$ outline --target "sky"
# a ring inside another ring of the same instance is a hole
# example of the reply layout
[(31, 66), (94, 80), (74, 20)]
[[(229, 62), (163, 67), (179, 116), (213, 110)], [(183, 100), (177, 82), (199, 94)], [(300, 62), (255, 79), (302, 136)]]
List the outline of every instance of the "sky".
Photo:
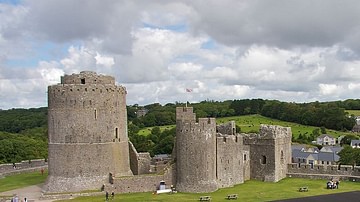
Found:
[[(114, 76), (117, 84), (125, 86), (127, 90), (127, 105), (145, 105), (154, 103), (197, 102), (208, 100), (218, 101), (240, 99), (273, 99), (289, 102), (329, 101), (351, 99), (359, 99), (360, 81), (360, 0), (253, 0), (249, 1), (239, 0), (80, 0), (0, 0), (0, 109), (42, 107), (47, 106), (47, 86), (59, 83), (61, 75), (89, 71)], [(185, 91), (192, 88), (192, 92)]]

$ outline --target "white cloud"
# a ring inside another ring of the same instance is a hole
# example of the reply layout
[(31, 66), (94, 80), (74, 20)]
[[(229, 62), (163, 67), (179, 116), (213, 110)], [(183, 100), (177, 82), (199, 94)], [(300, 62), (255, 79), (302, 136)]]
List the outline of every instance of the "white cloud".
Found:
[[(0, 108), (46, 106), (46, 87), (60, 81), (60, 76), (87, 70), (114, 76), (118, 82), (128, 88), (128, 103), (148, 104), (153, 102), (198, 101), (209, 99), (215, 100), (257, 98), (304, 102), (318, 100), (322, 101), (339, 99), (358, 98), (360, 74), (360, 44), (358, 40), (360, 31), (360, 22), (353, 20), (359, 18), (360, 2), (350, 0), (342, 1), (340, 7), (338, 1), (293, 1), (281, 0), (276, 2), (260, 1), (211, 0), (205, 1), (198, 0), (190, 1), (164, 0), (148, 1), (111, 0), (101, 1), (68, 0), (60, 1), (31, 1), (25, 0), (16, 5), (0, 4)], [(194, 92), (186, 94), (185, 88), (192, 88)]]
[(103, 56), (98, 53), (96, 53), (95, 60), (96, 60), (96, 64), (98, 65), (102, 65), (109, 68), (113, 66), (115, 63), (114, 59), (113, 57)]
[(340, 87), (335, 84), (319, 84), (320, 92), (323, 95), (327, 95), (336, 94), (340, 88)]

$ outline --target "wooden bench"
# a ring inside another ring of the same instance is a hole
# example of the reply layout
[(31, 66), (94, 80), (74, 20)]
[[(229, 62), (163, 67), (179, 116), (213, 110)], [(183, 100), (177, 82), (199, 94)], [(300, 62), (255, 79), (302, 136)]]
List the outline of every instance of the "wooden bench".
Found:
[(200, 196), (200, 199), (198, 200), (203, 201), (211, 201), (211, 196)]
[(238, 198), (238, 194), (231, 194), (227, 195), (227, 197), (228, 200), (234, 199), (237, 199)]
[(308, 191), (308, 187), (300, 187), (299, 190), (299, 192), (307, 192)]

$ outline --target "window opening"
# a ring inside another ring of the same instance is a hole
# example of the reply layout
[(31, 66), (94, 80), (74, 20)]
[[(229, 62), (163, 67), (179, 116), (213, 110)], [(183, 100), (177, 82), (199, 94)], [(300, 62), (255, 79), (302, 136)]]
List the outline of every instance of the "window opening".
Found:
[(266, 164), (266, 156), (262, 156), (261, 160), (261, 164)]
[(81, 84), (85, 84), (85, 78), (84, 78), (82, 79), (81, 80)]
[(115, 128), (115, 137), (117, 140), (118, 136), (118, 128)]

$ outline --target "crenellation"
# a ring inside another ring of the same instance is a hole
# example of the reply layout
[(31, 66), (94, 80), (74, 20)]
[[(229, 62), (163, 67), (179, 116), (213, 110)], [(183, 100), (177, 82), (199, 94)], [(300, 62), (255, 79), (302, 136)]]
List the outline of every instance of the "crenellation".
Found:
[[(49, 176), (44, 191), (78, 191), (98, 188), (108, 182), (117, 187), (117, 192), (135, 192), (152, 191), (159, 180), (165, 180), (171, 184), (176, 184), (177, 191), (198, 193), (214, 191), (222, 187), (230, 187), (251, 179), (276, 182), (290, 175), (318, 176), (325, 177), (335, 175), (344, 177), (350, 175), (360, 181), (360, 167), (349, 166), (315, 165), (291, 164), (291, 128), (261, 124), (259, 134), (236, 134), (236, 125), (234, 121), (218, 125), (215, 118), (197, 118), (192, 107), (176, 107), (176, 140), (173, 153), (173, 161), (153, 169), (165, 174), (157, 175), (132, 176), (133, 173), (138, 175), (149, 173), (151, 169), (150, 153), (138, 153), (127, 137), (126, 87), (115, 85), (115, 79), (110, 76), (98, 75), (93, 72), (83, 72), (79, 74), (65, 75), (61, 80), (61, 84), (49, 86), (48, 91), (49, 104), (48, 113), (49, 148)], [(125, 178), (120, 176), (131, 176)]]
[[(50, 192), (57, 191), (59, 184), (55, 181), (60, 181), (65, 178), (84, 177), (94, 177), (94, 179), (103, 179), (97, 183), (105, 183), (109, 172), (119, 176), (133, 175), (130, 169), (128, 137), (127, 134), (126, 91), (124, 87), (115, 85), (115, 81), (113, 77), (98, 75), (93, 72), (82, 72), (79, 74), (65, 75), (62, 80), (62, 84), (54, 85), (48, 87), (48, 99), (49, 105), (48, 110), (49, 152), (49, 179), (44, 189)], [(94, 187), (87, 187), (85, 181), (83, 189), (89, 189)], [(73, 186), (70, 185), (65, 189), (72, 190)], [(114, 104), (119, 105), (114, 108)]]

